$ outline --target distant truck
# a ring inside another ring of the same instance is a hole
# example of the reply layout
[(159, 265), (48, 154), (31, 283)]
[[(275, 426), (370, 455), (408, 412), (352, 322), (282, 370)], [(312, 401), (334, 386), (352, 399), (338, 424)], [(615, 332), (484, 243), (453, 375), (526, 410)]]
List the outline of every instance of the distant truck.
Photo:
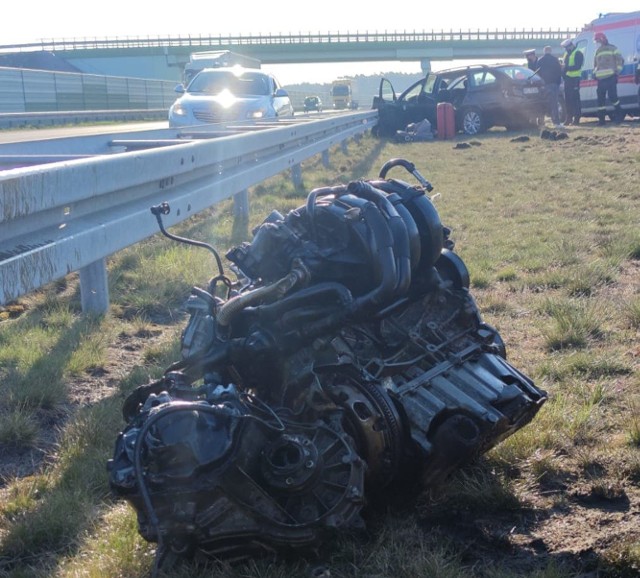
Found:
[(190, 55), (190, 60), (185, 66), (183, 73), (183, 84), (186, 86), (197, 73), (206, 68), (216, 68), (238, 66), (246, 68), (261, 69), (261, 60), (227, 50), (222, 51), (215, 51), (195, 52)]
[(358, 107), (358, 103), (353, 100), (353, 81), (349, 78), (339, 78), (332, 82), (331, 92), (332, 104), (333, 108), (337, 110), (342, 109), (354, 109)]

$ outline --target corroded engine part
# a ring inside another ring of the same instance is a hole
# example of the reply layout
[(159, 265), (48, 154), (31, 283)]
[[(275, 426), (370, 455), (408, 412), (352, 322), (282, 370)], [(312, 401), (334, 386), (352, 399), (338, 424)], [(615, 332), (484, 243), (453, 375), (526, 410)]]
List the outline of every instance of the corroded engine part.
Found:
[[(407, 305), (376, 323), (347, 328), (341, 333), (344, 343), (340, 348), (343, 353), (349, 348), (355, 365), (362, 365), (364, 371), (379, 383), (379, 388), (397, 405), (404, 426), (409, 428), (411, 439), (424, 466), (425, 482), (435, 484), (443, 481), (452, 470), (473, 457), (486, 451), (522, 427), (532, 419), (547, 397), (532, 381), (508, 363), (504, 357), (504, 345), (496, 330), (481, 321), (474, 303), (464, 288), (433, 291), (422, 299)], [(396, 344), (391, 355), (385, 355), (385, 349), (391, 344)]]
[(316, 422), (300, 424), (287, 421), (249, 399), (242, 401), (234, 388), (217, 387), (202, 395), (200, 401), (182, 401), (166, 392), (150, 395), (137, 418), (118, 438), (114, 458), (110, 463), (111, 483), (137, 509), (140, 533), (146, 540), (159, 543), (175, 552), (192, 554), (196, 545), (200, 551), (221, 558), (232, 559), (269, 553), (278, 548), (284, 551), (299, 546), (311, 547), (318, 544), (320, 536), (328, 528), (363, 527), (359, 514), (364, 502), (363, 484), (365, 464), (355, 451), (352, 442), (341, 428), (338, 415)]
[[(227, 256), (238, 272), (238, 282), (231, 282), (220, 272), (205, 289), (194, 288), (186, 307), (191, 316), (182, 336), (182, 359), (170, 366), (161, 380), (139, 387), (126, 400), (122, 412), (128, 424), (119, 437), (109, 466), (111, 489), (136, 509), (143, 538), (158, 543), (158, 551), (189, 555), (200, 553), (228, 559), (317, 548), (326, 533), (362, 527), (361, 512), (371, 497), (410, 470), (409, 464), (421, 463), (424, 484), (439, 484), (456, 468), (495, 445), (532, 420), (547, 396), (506, 360), (505, 346), (497, 331), (484, 322), (469, 291), (469, 274), (426, 192), (432, 189), (411, 164), (399, 158), (386, 164), (377, 179), (311, 191), (305, 204), (284, 216), (274, 211), (254, 232), (253, 240), (231, 249)], [(404, 166), (420, 181), (417, 187), (385, 176), (394, 166)], [(229, 289), (225, 299), (215, 290), (221, 281)]]

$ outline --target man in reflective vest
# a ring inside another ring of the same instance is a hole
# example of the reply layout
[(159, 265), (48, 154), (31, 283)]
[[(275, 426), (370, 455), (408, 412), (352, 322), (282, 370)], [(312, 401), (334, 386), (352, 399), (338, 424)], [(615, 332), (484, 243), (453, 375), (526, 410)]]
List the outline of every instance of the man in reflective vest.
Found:
[(583, 65), (584, 59), (583, 53), (579, 50), (577, 50), (571, 39), (566, 39), (560, 44), (566, 51), (563, 63), (564, 92), (567, 115), (566, 116), (568, 125), (578, 125), (580, 121), (581, 111), (580, 88), (581, 69)]
[(596, 51), (594, 59), (594, 75), (597, 81), (598, 124), (602, 126), (605, 122), (605, 114), (606, 110), (605, 103), (607, 94), (613, 107), (614, 106), (616, 118), (622, 118), (618, 115), (622, 114), (620, 103), (617, 93), (617, 86), (618, 76), (621, 72), (624, 64), (624, 60), (619, 50), (615, 45), (609, 44), (608, 40), (605, 34), (601, 32), (597, 32), (594, 37), (595, 42), (599, 45)]

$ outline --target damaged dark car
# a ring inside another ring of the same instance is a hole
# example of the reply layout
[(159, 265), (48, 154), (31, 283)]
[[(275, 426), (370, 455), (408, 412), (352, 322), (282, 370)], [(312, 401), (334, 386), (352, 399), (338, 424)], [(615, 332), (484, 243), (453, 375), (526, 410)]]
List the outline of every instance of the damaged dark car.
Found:
[(477, 65), (429, 73), (397, 96), (392, 84), (385, 78), (381, 79), (379, 94), (374, 98), (373, 108), (378, 110), (379, 119), (373, 133), (383, 137), (395, 136), (396, 131), (404, 129), (408, 124), (418, 122), (426, 118), (437, 132), (437, 108), (439, 103), (452, 103), (455, 114), (456, 131), (471, 135), (479, 134), (495, 126), (517, 129), (536, 125), (539, 119), (544, 117), (547, 111), (545, 82), (540, 77), (526, 67), (514, 64), (498, 64), (493, 66)]
[[(455, 469), (483, 453), (530, 422), (546, 399), (546, 393), (507, 361), (506, 348), (497, 330), (485, 322), (469, 290), (469, 274), (428, 193), (434, 188), (407, 159), (392, 159), (382, 167), (377, 178), (313, 189), (302, 205), (284, 215), (275, 210), (254, 230), (252, 240), (232, 248), (226, 255), (236, 278), (227, 277), (221, 258), (212, 246), (173, 235), (164, 229), (162, 217), (172, 209), (165, 203), (151, 208), (164, 235), (210, 250), (215, 264), (213, 276), (204, 287), (194, 287), (186, 305), (190, 317), (181, 337), (181, 356), (158, 380), (136, 388), (123, 403), (125, 425), (117, 440), (108, 466), (111, 490), (137, 510), (139, 533), (148, 541), (157, 543), (155, 570), (166, 567), (167, 560), (201, 557), (236, 561), (256, 556), (316, 552), (328, 535), (364, 528), (363, 509), (375, 506), (374, 495), (400, 478), (412, 475), (427, 486), (439, 484)], [(414, 184), (390, 176), (391, 171), (408, 171)]]

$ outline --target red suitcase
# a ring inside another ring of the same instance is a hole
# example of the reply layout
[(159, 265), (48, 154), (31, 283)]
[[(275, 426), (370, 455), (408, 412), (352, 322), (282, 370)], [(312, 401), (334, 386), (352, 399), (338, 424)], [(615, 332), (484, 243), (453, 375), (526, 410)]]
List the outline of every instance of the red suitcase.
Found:
[(439, 139), (453, 139), (455, 135), (455, 117), (453, 104), (445, 102), (437, 103), (437, 135)]

